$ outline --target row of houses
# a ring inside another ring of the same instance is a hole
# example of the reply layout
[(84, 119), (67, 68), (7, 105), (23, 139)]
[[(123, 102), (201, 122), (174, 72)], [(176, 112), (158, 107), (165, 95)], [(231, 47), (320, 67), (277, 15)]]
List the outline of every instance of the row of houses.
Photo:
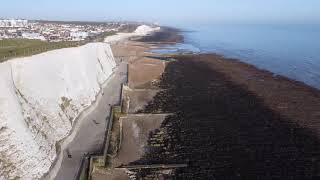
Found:
[(20, 19), (0, 19), (0, 28), (16, 28), (27, 27), (28, 25), (28, 20)]

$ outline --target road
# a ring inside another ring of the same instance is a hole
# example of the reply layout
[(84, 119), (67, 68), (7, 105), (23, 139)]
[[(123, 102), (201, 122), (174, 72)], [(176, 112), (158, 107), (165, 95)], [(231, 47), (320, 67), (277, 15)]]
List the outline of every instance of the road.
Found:
[(81, 160), (84, 154), (88, 152), (95, 152), (99, 150), (103, 147), (104, 139), (106, 128), (106, 123), (109, 118), (107, 118), (110, 113), (110, 105), (114, 105), (119, 103), (120, 98), (121, 84), (125, 82), (127, 78), (127, 65), (125, 62), (121, 62), (118, 67), (115, 71), (106, 84), (103, 89), (103, 93), (99, 95), (96, 102), (80, 116), (76, 124), (75, 130), (66, 141), (62, 146), (62, 150), (57, 161), (55, 165), (45, 179), (66, 180), (73, 180), (80, 166)]

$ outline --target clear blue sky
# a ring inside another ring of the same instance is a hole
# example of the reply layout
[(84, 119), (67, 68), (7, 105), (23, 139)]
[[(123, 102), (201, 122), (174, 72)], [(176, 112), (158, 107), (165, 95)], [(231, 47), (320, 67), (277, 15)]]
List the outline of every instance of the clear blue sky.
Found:
[(189, 22), (190, 23), (200, 22), (207, 23), (303, 23), (320, 23), (320, 0), (227, 0), (3, 0), (0, 6), (0, 18), (15, 18), (40, 19), (63, 20), (86, 20), (95, 21), (118, 20), (128, 20), (147, 21), (165, 23)]

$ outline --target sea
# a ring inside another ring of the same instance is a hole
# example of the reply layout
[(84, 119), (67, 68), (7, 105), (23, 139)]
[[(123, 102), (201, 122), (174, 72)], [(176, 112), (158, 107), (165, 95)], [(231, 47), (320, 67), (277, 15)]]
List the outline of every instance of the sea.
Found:
[(163, 48), (154, 50), (155, 52), (162, 53), (188, 52), (199, 53), (214, 53), (222, 55), (228, 58), (234, 58), (255, 66), (272, 72), (276, 75), (282, 75), (295, 80), (303, 82), (315, 88), (320, 89), (320, 25), (313, 25), (309, 24), (299, 25), (290, 24), (282, 25), (279, 24), (275, 25), (239, 24), (235, 25), (227, 24), (215, 24), (197, 25), (192, 24), (188, 25), (180, 25), (177, 27), (181, 29), (185, 39), (184, 43), (180, 43), (172, 46), (168, 46)]

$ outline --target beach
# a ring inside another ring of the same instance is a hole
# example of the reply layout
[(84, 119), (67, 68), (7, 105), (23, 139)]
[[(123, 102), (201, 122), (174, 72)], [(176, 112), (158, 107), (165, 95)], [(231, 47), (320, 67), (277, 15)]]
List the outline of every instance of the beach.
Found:
[[(135, 121), (135, 116), (139, 115), (140, 119), (144, 119), (146, 123), (140, 122), (139, 128), (149, 128), (149, 138), (146, 133), (136, 140), (132, 140), (132, 129), (138, 128), (133, 125), (126, 125), (122, 133), (124, 134), (121, 143), (126, 149), (120, 149), (119, 153), (113, 161), (115, 169), (109, 172), (114, 175), (108, 177), (112, 179), (123, 178), (130, 175), (136, 178), (154, 179), (158, 177), (180, 179), (311, 179), (320, 175), (318, 166), (320, 158), (320, 129), (319, 125), (320, 91), (300, 82), (289, 79), (255, 67), (235, 59), (230, 59), (214, 54), (157, 55), (151, 54), (154, 58), (128, 63), (133, 65), (128, 75), (130, 91), (129, 98), (135, 101), (130, 103), (129, 114), (122, 122), (126, 123), (127, 119)], [(145, 65), (158, 60), (166, 63), (162, 73), (158, 77), (151, 74), (156, 72)], [(153, 114), (162, 114), (166, 118), (156, 120), (162, 124), (150, 127), (147, 122)], [(163, 39), (156, 41), (156, 35), (147, 44), (152, 45), (165, 43)], [(144, 149), (140, 155), (134, 152), (141, 152), (138, 147), (132, 145), (132, 141), (141, 143), (140, 146)], [(102, 179), (104, 173), (100, 170), (95, 172), (95, 179)], [(132, 150), (132, 155), (125, 153), (128, 149)], [(143, 99), (140, 93), (145, 94)], [(140, 70), (134, 70), (139, 66)], [(141, 41), (146, 43), (145, 38)], [(131, 117), (132, 113), (137, 115)]]
[[(228, 59), (215, 55), (188, 55), (174, 57), (178, 60), (169, 64), (164, 73), (160, 87), (165, 90), (156, 95), (153, 101), (146, 106), (144, 113), (163, 112), (170, 112), (175, 114), (166, 118), (160, 130), (168, 133), (163, 136), (163, 146), (154, 153), (147, 153), (146, 158), (136, 163), (147, 160), (154, 163), (166, 162), (175, 163), (187, 163), (189, 167), (177, 169), (171, 177), (179, 179), (221, 179), (225, 178), (238, 179), (297, 179), (317, 177), (319, 170), (317, 165), (320, 157), (319, 150), (320, 146), (318, 120), (320, 106), (319, 91), (302, 84), (283, 77), (275, 77), (269, 72), (263, 71), (238, 61)], [(151, 174), (147, 170), (145, 174)]]

